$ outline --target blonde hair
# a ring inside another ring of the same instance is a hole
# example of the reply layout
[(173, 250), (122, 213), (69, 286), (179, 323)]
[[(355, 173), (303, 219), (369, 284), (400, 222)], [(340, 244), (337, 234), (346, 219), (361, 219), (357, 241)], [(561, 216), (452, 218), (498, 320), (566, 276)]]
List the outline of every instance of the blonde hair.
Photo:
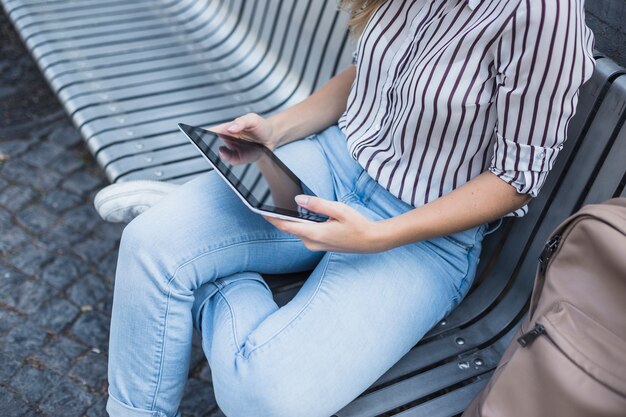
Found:
[(346, 11), (350, 14), (350, 18), (348, 25), (351, 33), (354, 37), (358, 37), (364, 29), (367, 23), (376, 10), (388, 0), (340, 0), (339, 5), (342, 10)]

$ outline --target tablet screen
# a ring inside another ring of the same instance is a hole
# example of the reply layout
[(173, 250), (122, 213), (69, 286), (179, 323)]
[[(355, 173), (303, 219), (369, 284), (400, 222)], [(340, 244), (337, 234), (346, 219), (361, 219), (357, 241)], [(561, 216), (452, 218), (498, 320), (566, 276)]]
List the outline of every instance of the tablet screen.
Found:
[(320, 222), (327, 221), (328, 217), (314, 213), (298, 206), (294, 200), (295, 196), (300, 194), (315, 195), (304, 183), (267, 148), (260, 144), (237, 138), (217, 134), (204, 129), (183, 124), (178, 124), (181, 129), (196, 145), (230, 184), (248, 203), (251, 207), (268, 212)]

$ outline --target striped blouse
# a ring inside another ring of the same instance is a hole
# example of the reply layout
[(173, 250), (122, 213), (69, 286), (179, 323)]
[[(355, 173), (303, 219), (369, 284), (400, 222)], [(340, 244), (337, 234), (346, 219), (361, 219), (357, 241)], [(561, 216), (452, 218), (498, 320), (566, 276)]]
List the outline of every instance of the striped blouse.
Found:
[[(358, 42), (354, 57), (357, 73), (348, 100), (347, 108), (338, 123), (346, 135), (350, 153), (377, 182), (402, 200), (416, 207), (437, 199), (487, 170), (513, 186), (518, 192), (537, 196), (565, 141), (568, 124), (575, 111), (580, 86), (591, 76), (595, 63), (593, 57), (593, 34), (585, 24), (584, 0), (387, 0), (372, 16)], [(528, 211), (525, 206), (506, 216), (523, 216)]]

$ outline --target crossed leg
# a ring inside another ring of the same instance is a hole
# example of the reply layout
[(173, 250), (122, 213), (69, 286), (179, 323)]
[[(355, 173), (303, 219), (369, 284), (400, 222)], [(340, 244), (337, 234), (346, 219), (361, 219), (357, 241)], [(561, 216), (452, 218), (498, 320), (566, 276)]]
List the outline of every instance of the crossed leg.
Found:
[[(110, 396), (107, 408), (111, 416), (176, 416), (188, 372), (194, 319), (203, 336), (203, 347), (211, 366), (218, 403), (228, 416), (327, 417), (357, 396), (406, 353), (421, 337), (459, 301), (461, 283), (473, 276), (481, 245), (465, 248), (447, 239), (437, 239), (371, 255), (309, 252), (297, 238), (278, 231), (261, 217), (249, 211), (215, 173), (208, 173), (186, 184), (130, 223), (123, 234), (118, 261), (111, 328), (109, 370)], [(279, 309), (259, 274), (303, 271), (316, 268), (292, 302)], [(307, 160), (299, 169), (315, 171), (315, 182), (308, 183), (319, 196), (335, 200), (336, 185), (324, 157), (302, 140)], [(366, 215), (378, 216), (369, 205), (355, 198), (347, 202)]]

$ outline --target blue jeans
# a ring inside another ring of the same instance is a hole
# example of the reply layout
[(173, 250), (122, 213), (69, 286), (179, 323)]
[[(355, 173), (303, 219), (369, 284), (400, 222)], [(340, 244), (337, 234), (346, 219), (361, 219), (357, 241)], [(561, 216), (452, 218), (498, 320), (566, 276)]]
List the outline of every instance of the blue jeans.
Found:
[[(170, 417), (179, 416), (178, 408), (188, 374), (193, 327), (201, 333), (204, 351), (210, 364), (215, 394), (220, 407), (228, 417), (329, 417), (364, 391), (418, 342), (423, 335), (454, 308), (466, 294), (473, 281), (487, 225), (374, 254), (321, 253), (308, 251), (298, 239), (276, 229), (260, 216), (249, 211), (215, 173), (209, 172), (187, 183), (129, 224), (123, 232), (117, 267), (110, 340), (108, 415)], [(277, 154), (318, 196), (346, 203), (371, 219), (377, 220), (398, 215), (412, 209), (373, 180), (348, 153), (343, 133), (335, 125), (318, 134), (278, 149)], [(293, 300), (280, 309), (260, 274), (288, 273), (314, 270)]]

